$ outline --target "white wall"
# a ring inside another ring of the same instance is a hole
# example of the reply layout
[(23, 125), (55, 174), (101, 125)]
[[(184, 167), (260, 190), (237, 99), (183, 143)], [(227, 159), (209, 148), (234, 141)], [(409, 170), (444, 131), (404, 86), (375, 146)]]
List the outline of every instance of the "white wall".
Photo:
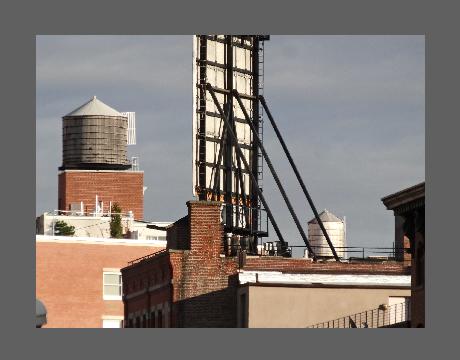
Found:
[[(39, 217), (37, 232), (42, 235), (52, 235), (53, 231), (53, 222), (59, 221), (65, 221), (67, 224), (75, 227), (75, 232), (74, 236), (85, 237), (110, 238), (110, 217), (106, 216), (74, 216), (54, 215), (46, 213)], [(166, 240), (166, 231), (163, 231), (147, 228), (148, 223), (136, 221), (126, 217), (122, 217), (122, 223), (124, 234), (128, 229), (131, 231), (138, 231), (138, 239), (147, 240)], [(165, 227), (171, 224), (170, 222), (152, 222), (152, 224)]]

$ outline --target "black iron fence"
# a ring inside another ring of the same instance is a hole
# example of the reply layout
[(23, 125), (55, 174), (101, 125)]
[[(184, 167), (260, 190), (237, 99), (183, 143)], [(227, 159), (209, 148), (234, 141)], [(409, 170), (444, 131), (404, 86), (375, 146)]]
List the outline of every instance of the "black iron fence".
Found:
[(410, 301), (408, 298), (405, 302), (394, 304), (390, 306), (388, 305), (381, 305), (377, 308), (339, 318), (309, 326), (307, 328), (369, 328), (402, 327), (409, 327), (411, 317), (410, 308)]
[[(396, 258), (396, 255), (404, 250), (403, 248), (395, 247), (355, 247), (351, 246), (341, 247), (336, 246), (335, 249), (340, 258), (345, 260), (362, 259), (381, 261), (384, 260), (392, 260)], [(308, 250), (305, 246), (290, 245), (283, 246), (278, 240), (273, 242), (266, 242), (258, 246), (258, 255), (263, 256), (297, 256), (310, 257)], [(332, 253), (329, 254), (330, 248), (327, 246), (315, 246), (310, 246), (315, 253), (317, 258), (329, 259), (333, 259)]]

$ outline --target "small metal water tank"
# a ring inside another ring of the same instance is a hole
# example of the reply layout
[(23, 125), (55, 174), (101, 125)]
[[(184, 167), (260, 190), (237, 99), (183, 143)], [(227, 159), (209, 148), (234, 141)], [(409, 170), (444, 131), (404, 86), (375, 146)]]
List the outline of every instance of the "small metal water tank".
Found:
[[(319, 216), (335, 249), (337, 254), (340, 258), (344, 258), (344, 249), (340, 249), (345, 247), (345, 221), (325, 209)], [(326, 239), (315, 217), (308, 222), (308, 239), (316, 255), (320, 257), (331, 257), (333, 256)]]

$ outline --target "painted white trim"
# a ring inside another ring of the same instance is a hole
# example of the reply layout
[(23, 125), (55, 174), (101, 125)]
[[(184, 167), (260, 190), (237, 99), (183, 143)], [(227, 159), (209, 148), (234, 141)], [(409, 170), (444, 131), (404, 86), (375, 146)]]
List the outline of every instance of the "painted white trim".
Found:
[[(114, 318), (104, 318), (106, 319), (102, 319), (102, 328), (123, 328), (123, 323), (124, 319)], [(117, 322), (118, 324), (118, 326), (104, 326), (104, 322)]]
[(344, 274), (303, 274), (285, 273), (273, 271), (249, 271), (241, 270), (238, 275), (240, 284), (251, 282), (256, 284), (256, 273), (257, 275), (257, 282), (261, 283), (276, 284), (294, 284), (343, 285), (398, 286), (410, 288), (411, 284), (411, 275), (392, 275)]
[(96, 173), (100, 172), (113, 173), (117, 173), (121, 172), (126, 173), (144, 173), (144, 171), (140, 170), (139, 171), (125, 170), (84, 170), (72, 169), (69, 169), (65, 170), (61, 170), (57, 172), (60, 174), (68, 172), (73, 172), (92, 173), (92, 172)]
[(167, 240), (147, 240), (125, 239), (102, 238), (88, 237), (80, 237), (60, 236), (40, 235), (36, 235), (36, 242), (51, 243), (74, 244), (97, 245), (111, 245), (134, 246), (145, 246), (158, 247), (165, 248), (167, 244)]

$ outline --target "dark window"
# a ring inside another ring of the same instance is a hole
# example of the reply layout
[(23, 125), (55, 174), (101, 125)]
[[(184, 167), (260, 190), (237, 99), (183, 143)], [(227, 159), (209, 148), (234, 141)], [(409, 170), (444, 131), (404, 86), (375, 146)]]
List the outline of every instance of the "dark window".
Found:
[(147, 318), (145, 314), (144, 313), (142, 320), (142, 328), (146, 328), (147, 326)]
[(241, 327), (246, 328), (244, 327), (247, 327), (246, 321), (247, 323), (246, 314), (246, 294), (241, 294), (240, 297), (240, 317)]
[(425, 268), (424, 253), (424, 246), (423, 242), (419, 241), (417, 245), (416, 260), (416, 285), (423, 285), (424, 283)]
[(138, 317), (136, 317), (135, 327), (138, 328), (140, 328), (140, 318)]
[(150, 326), (151, 328), (155, 328), (155, 313), (153, 310), (150, 314)]
[(128, 327), (131, 328), (133, 328), (133, 320), (131, 319), (129, 319)]
[(158, 310), (158, 328), (162, 328), (163, 326), (163, 321), (162, 310)]

